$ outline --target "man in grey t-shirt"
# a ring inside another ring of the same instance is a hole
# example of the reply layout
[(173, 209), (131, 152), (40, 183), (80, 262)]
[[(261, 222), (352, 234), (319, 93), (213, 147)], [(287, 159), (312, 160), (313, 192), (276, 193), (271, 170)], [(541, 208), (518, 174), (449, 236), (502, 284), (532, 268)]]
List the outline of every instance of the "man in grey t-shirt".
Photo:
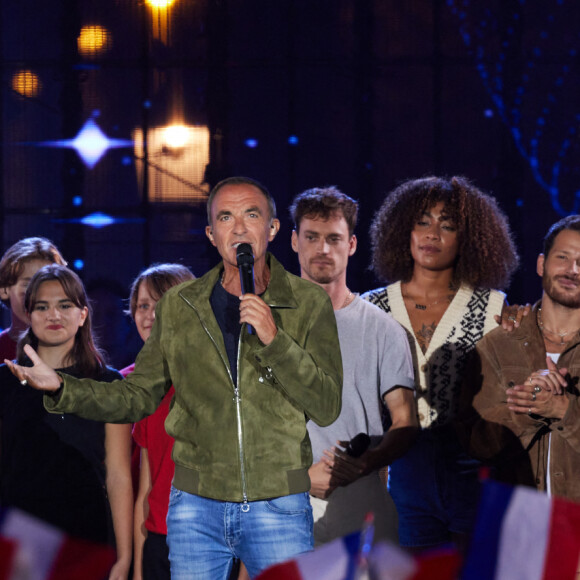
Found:
[[(375, 538), (397, 541), (397, 518), (395, 506), (379, 476), (379, 470), (407, 452), (416, 435), (418, 426), (415, 403), (412, 359), (405, 332), (393, 318), (351, 292), (345, 283), (348, 258), (356, 252), (357, 240), (353, 233), (357, 217), (357, 202), (333, 187), (308, 190), (297, 196), (290, 209), (295, 225), (292, 235), (292, 247), (298, 254), (302, 277), (323, 287), (330, 296), (336, 317), (343, 364), (343, 390), (341, 415), (331, 426), (321, 428), (311, 422), (307, 425), (312, 444), (314, 461), (310, 470), (315, 546), (362, 528), (366, 513), (373, 512), (375, 520)], [(348, 444), (360, 433), (370, 436), (370, 445), (356, 458)]]

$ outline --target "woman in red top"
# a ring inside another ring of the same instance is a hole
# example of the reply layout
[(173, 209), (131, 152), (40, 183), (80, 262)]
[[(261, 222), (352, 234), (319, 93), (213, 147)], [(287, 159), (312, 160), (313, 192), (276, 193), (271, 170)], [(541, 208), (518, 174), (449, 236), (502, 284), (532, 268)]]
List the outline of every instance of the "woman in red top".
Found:
[[(171, 483), (174, 471), (174, 465), (171, 456), (173, 440), (165, 431), (164, 425), (174, 391), (172, 386), (163, 399), (155, 413), (135, 424), (132, 436), (141, 449), (141, 454), (139, 482), (134, 514), (134, 580), (141, 580), (171, 578), (166, 540), (167, 530), (166, 521)], [(134, 320), (140, 336), (144, 342), (149, 337), (155, 318), (155, 305), (169, 288), (194, 278), (189, 269), (179, 264), (159, 264), (151, 267), (141, 273), (133, 283), (130, 296), (130, 313)], [(132, 372), (134, 364), (120, 371), (125, 376)]]

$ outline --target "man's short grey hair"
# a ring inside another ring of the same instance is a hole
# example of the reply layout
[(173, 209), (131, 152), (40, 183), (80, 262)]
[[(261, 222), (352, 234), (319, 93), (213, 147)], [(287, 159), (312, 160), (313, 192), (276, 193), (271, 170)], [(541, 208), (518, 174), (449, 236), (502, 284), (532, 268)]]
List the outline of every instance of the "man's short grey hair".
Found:
[(276, 206), (274, 200), (266, 187), (256, 180), (247, 177), (239, 176), (226, 178), (215, 185), (210, 192), (207, 201), (207, 212), (208, 224), (211, 224), (211, 209), (213, 201), (220, 189), (226, 186), (233, 185), (249, 185), (255, 187), (263, 194), (267, 201), (270, 216), (270, 220), (276, 218)]

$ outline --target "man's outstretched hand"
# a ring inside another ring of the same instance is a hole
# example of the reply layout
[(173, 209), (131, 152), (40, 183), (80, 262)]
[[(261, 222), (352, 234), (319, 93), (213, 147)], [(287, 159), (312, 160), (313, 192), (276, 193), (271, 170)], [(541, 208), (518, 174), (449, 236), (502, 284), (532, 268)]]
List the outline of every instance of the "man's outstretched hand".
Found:
[(23, 385), (28, 384), (36, 389), (53, 392), (59, 389), (61, 385), (61, 379), (53, 369), (41, 360), (33, 348), (29, 345), (24, 345), (24, 351), (34, 365), (31, 367), (24, 367), (6, 359), (4, 361), (7, 366)]

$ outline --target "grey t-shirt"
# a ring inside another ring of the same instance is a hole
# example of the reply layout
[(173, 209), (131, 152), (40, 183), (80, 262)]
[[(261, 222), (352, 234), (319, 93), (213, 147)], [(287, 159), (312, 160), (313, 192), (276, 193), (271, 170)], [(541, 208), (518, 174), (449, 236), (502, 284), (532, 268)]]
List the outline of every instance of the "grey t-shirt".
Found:
[(320, 461), (323, 450), (334, 446), (337, 440), (349, 440), (361, 432), (368, 434), (377, 443), (384, 434), (381, 411), (383, 395), (395, 386), (399, 386), (414, 389), (413, 365), (408, 340), (404, 330), (391, 316), (356, 295), (354, 301), (346, 307), (335, 311), (343, 365), (342, 409), (339, 418), (330, 426), (320, 427), (310, 420), (307, 425), (312, 445), (314, 462)]

